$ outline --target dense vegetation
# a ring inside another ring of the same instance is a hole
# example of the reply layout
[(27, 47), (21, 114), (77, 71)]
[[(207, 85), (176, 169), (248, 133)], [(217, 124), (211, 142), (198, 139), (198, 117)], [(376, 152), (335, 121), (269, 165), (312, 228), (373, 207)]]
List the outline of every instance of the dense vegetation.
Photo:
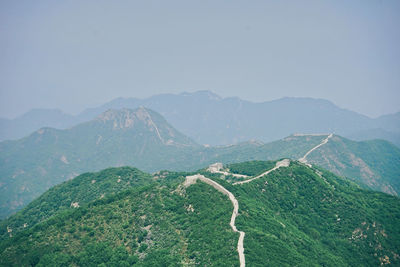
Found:
[(240, 163), (236, 163), (227, 165), (227, 168), (233, 173), (246, 175), (251, 176), (256, 176), (266, 171), (267, 170), (271, 169), (275, 166), (275, 162), (273, 161), (262, 161), (258, 160), (256, 161), (244, 162)]
[[(114, 166), (135, 166), (146, 171), (151, 172), (167, 169), (178, 171), (197, 170), (217, 161), (227, 164), (253, 160), (274, 160), (285, 157), (297, 160), (313, 147), (320, 143), (327, 136), (291, 136), (265, 145), (261, 142), (253, 141), (228, 146), (208, 147), (200, 146), (173, 128), (159, 113), (143, 108), (135, 110), (110, 110), (93, 120), (62, 131), (44, 127), (24, 139), (0, 142), (0, 218), (5, 218), (24, 207), (34, 199), (51, 187), (85, 172), (95, 171)], [(354, 142), (335, 135), (328, 143), (309, 155), (309, 161), (373, 189), (397, 195), (400, 191), (400, 149), (384, 141)]]
[(237, 197), (241, 205), (240, 212), (237, 222), (238, 228), (246, 232), (246, 258), (250, 266), (277, 266), (286, 265), (309, 266), (313, 265), (328, 266), (376, 266), (389, 261), (394, 264), (400, 264), (399, 252), (400, 244), (400, 198), (376, 192), (365, 191), (346, 181), (339, 178), (328, 172), (318, 174), (314, 170), (293, 162), (290, 168), (281, 168), (271, 173), (266, 177), (238, 187), (230, 187)]
[(275, 159), (285, 152), (297, 154), (318, 144), (321, 138), (316, 137), (306, 141), (296, 140), (289, 142), (280, 141), (261, 146), (257, 143), (245, 143), (235, 146), (206, 148), (196, 144), (169, 125), (162, 116), (150, 110), (144, 109), (139, 109), (135, 111), (125, 110), (105, 112), (97, 119), (66, 130), (59, 130), (48, 128), (44, 128), (21, 140), (0, 142), (0, 219), (8, 216), (23, 207), (51, 187), (85, 172), (91, 172), (114, 166), (135, 166), (146, 171), (152, 172), (167, 169), (185, 171), (201, 168), (217, 161), (228, 163), (257, 159)]
[(0, 240), (24, 229), (31, 227), (40, 222), (50, 217), (59, 211), (81, 206), (98, 199), (104, 198), (111, 194), (117, 193), (129, 188), (152, 183), (152, 176), (137, 169), (129, 167), (122, 167), (120, 168), (111, 168), (95, 173), (86, 173), (52, 188), (46, 192), (41, 196), (33, 201), (25, 208), (5, 221), (0, 222)]
[(46, 266), (72, 265), (85, 266), (131, 266), (135, 264), (139, 266), (165, 266), (198, 265), (203, 266), (211, 264), (218, 266), (235, 266), (237, 261), (237, 254), (235, 250), (237, 235), (230, 228), (228, 222), (230, 218), (232, 208), (228, 199), (223, 195), (215, 192), (213, 188), (205, 184), (199, 183), (186, 189), (181, 188), (177, 190), (178, 183), (184, 179), (177, 177), (175, 182), (159, 186), (154, 185), (128, 190), (94, 202), (76, 209), (72, 209), (60, 212), (52, 218), (18, 234), (0, 244), (0, 266), (25, 266), (29, 265)]
[[(126, 110), (105, 112), (102, 116), (94, 120), (66, 130), (59, 130), (48, 128), (42, 129), (23, 139), (15, 141), (8, 141), (0, 143), (0, 218), (4, 218), (16, 210), (20, 209), (51, 187), (85, 172), (95, 171), (114, 166), (137, 166), (143, 169), (153, 171), (167, 168), (170, 163), (179, 160), (183, 157), (187, 156), (186, 151), (191, 150), (198, 146), (192, 141), (175, 130), (157, 113), (144, 109), (139, 109), (135, 111)], [(159, 166), (153, 167), (154, 162), (160, 162)]]
[(392, 144), (382, 140), (376, 140), (357, 142), (337, 136), (334, 136), (327, 144), (312, 152), (309, 156), (309, 161), (315, 164), (331, 171), (339, 175), (344, 176), (352, 180), (365, 187), (384, 192), (396, 195), (400, 195), (400, 149)]
[[(228, 198), (210, 186), (200, 182), (185, 189), (181, 184), (188, 173), (166, 172), (157, 173), (152, 179), (135, 169), (117, 168), (107, 170), (103, 183), (120, 177), (143, 177), (143, 181), (153, 181), (149, 185), (142, 187), (123, 187), (114, 194), (107, 194), (103, 199), (93, 198), (78, 208), (68, 207), (54, 210), (53, 216), (0, 242), (0, 266), (60, 266), (64, 265), (93, 266), (182, 266), (237, 266), (239, 261), (236, 249), (238, 234), (231, 230), (229, 223), (232, 212), (232, 206)], [(311, 168), (293, 161), (290, 167), (277, 170), (264, 177), (246, 184), (234, 186), (223, 179), (221, 175), (202, 172), (222, 185), (233, 193), (239, 201), (239, 213), (236, 224), (238, 229), (246, 232), (244, 244), (247, 266), (375, 266), (388, 263), (399, 266), (400, 231), (400, 199), (383, 193), (367, 191), (322, 169)], [(258, 173), (263, 168), (270, 169), (274, 162), (254, 161), (229, 166), (239, 172)], [(75, 190), (71, 183), (65, 183), (48, 191), (47, 199), (53, 199), (52, 195)], [(100, 181), (98, 174), (86, 174), (79, 184), (82, 188), (73, 194), (77, 195), (97, 183), (87, 183), (82, 181), (92, 181), (94, 177)], [(25, 212), (25, 220), (36, 214)], [(6, 226), (12, 219), (1, 222)], [(36, 207), (41, 207), (39, 198)]]

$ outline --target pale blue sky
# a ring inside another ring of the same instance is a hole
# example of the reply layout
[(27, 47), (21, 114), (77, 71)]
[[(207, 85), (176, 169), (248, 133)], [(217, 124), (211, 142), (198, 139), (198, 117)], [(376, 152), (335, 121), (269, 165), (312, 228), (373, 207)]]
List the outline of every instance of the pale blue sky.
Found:
[(400, 111), (400, 1), (395, 0), (325, 1), (196, 1), (192, 0), (176, 1), (11, 1), (0, 1), (0, 117), (13, 117), (33, 108), (59, 108), (67, 112), (76, 113), (87, 107), (94, 106), (121, 96), (145, 97), (159, 93), (210, 90), (222, 96), (235, 96), (254, 101), (265, 101), (287, 96), (303, 96), (329, 99), (339, 106), (372, 116)]

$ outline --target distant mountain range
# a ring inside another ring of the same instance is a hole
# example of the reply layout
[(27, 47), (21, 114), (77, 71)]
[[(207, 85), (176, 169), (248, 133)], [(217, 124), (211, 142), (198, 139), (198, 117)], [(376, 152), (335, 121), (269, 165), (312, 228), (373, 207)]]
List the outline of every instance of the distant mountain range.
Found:
[[(397, 267), (400, 263), (400, 198), (383, 193), (364, 190), (354, 184), (326, 171), (307, 166), (297, 161), (291, 161), (288, 166), (277, 169), (248, 183), (236, 185), (226, 176), (202, 170), (193, 173), (165, 171), (152, 175), (127, 167), (107, 169), (97, 173), (87, 173), (52, 188), (21, 211), (0, 223), (0, 266), (236, 266), (240, 266), (237, 247), (240, 242), (239, 234), (231, 228), (233, 214), (238, 215), (233, 223), (237, 229), (243, 233), (242, 252), (247, 266), (379, 266), (389, 264)], [(266, 172), (276, 163), (253, 161), (228, 165), (231, 169), (243, 174)], [(188, 176), (198, 173), (204, 175), (216, 186), (200, 181), (187, 186)], [(216, 188), (222, 187), (229, 193), (229, 197)], [(238, 203), (236, 213), (234, 208), (232, 198)]]
[(193, 93), (171, 94), (156, 95), (145, 99), (129, 98), (118, 98), (98, 107), (88, 109), (76, 116), (65, 114), (58, 110), (33, 110), (13, 120), (0, 119), (0, 140), (22, 138), (42, 127), (51, 127), (61, 129), (65, 129), (80, 123), (91, 120), (106, 110), (126, 108), (133, 109), (142, 106), (155, 110), (167, 119), (174, 127), (200, 144), (220, 145), (233, 144), (253, 139), (269, 142), (276, 140), (297, 132), (332, 132), (355, 140), (378, 139), (383, 139), (400, 146), (400, 112), (395, 114), (382, 116), (375, 119), (344, 109), (339, 108), (327, 100), (307, 98), (284, 98), (272, 101), (256, 103), (236, 98), (223, 98), (209, 91), (200, 91)]
[[(59, 130), (51, 128), (42, 128), (25, 138), (14, 141), (4, 141), (0, 143), (0, 218), (3, 218), (23, 207), (50, 187), (88, 171), (97, 171), (108, 167), (133, 166), (151, 172), (168, 169), (179, 171), (203, 168), (214, 162), (232, 163), (253, 160), (273, 160), (285, 157), (295, 159), (299, 159), (326, 139), (328, 135), (295, 135), (267, 144), (257, 141), (242, 142), (236, 145), (207, 147), (198, 144), (175, 129), (157, 112), (141, 107), (134, 110), (125, 109), (105, 111), (94, 119), (65, 130)], [(380, 140), (364, 142), (354, 142), (334, 134), (328, 142), (307, 156), (308, 163), (316, 164), (359, 183), (363, 186), (393, 194), (399, 194), (400, 190), (399, 180), (400, 174), (400, 149), (386, 141)]]

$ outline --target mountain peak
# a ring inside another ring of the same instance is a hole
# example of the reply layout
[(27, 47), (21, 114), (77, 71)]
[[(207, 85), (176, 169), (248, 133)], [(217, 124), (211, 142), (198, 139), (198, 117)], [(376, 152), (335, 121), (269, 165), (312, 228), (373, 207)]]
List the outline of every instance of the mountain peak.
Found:
[(189, 92), (184, 92), (179, 95), (184, 96), (192, 96), (203, 97), (207, 98), (211, 100), (221, 100), (222, 98), (222, 97), (218, 95), (211, 91), (207, 90), (199, 90), (201, 91)]
[(125, 108), (121, 109), (110, 109), (104, 112), (95, 119), (95, 122), (107, 125), (106, 127), (115, 130), (129, 129), (142, 136), (154, 136), (165, 145), (198, 145), (187, 137), (180, 133), (169, 124), (161, 115), (154, 111), (141, 106), (133, 110)]
[(112, 121), (114, 124), (113, 128), (131, 128), (134, 126), (135, 122), (140, 121), (147, 122), (148, 125), (152, 124), (152, 117), (151, 113), (155, 113), (142, 106), (134, 110), (125, 108), (121, 109), (110, 109), (104, 112), (97, 117), (97, 121), (101, 121), (105, 123)]

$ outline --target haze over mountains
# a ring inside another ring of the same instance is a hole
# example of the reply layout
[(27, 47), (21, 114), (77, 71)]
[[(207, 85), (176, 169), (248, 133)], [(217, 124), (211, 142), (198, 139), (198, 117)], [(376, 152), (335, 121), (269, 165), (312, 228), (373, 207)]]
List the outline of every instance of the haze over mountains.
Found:
[(373, 119), (355, 112), (339, 108), (327, 100), (307, 98), (284, 98), (272, 101), (257, 103), (243, 100), (235, 97), (223, 98), (209, 91), (200, 91), (193, 93), (169, 94), (156, 95), (145, 99), (129, 98), (118, 98), (98, 107), (88, 109), (75, 116), (69, 115), (57, 110), (34, 110), (13, 120), (0, 119), (0, 140), (21, 138), (42, 127), (51, 127), (64, 129), (92, 119), (108, 109), (135, 108), (142, 106), (150, 108), (158, 112), (166, 118), (174, 127), (200, 144), (220, 145), (233, 144), (253, 139), (267, 142), (279, 139), (297, 132), (313, 133), (318, 132), (334, 133), (357, 140), (384, 139), (400, 146), (400, 113), (386, 115)]
[(400, 266), (400, 7), (400, 1), (132, 1), (95, 1), (8, 0), (0, 3), (0, 267), (261, 267), (317, 267)]
[(130, 110), (110, 110), (103, 113), (95, 119), (66, 130), (59, 130), (51, 128), (42, 128), (25, 138), (15, 141), (5, 141), (0, 143), (1, 157), (0, 161), (1, 179), (1, 210), (12, 210), (27, 203), (53, 185), (74, 177), (83, 172), (97, 170), (112, 166), (135, 165), (152, 170), (156, 169), (152, 165), (155, 161), (160, 163), (159, 167), (168, 168), (170, 161), (176, 160), (171, 153), (178, 158), (180, 153), (183, 158), (188, 147), (194, 147), (198, 145), (172, 128), (159, 114), (143, 108), (139, 108), (134, 112)]
[[(259, 256), (268, 253), (271, 265), (300, 265), (304, 264), (354, 266), (364, 263), (368, 265), (398, 263), (398, 225), (400, 182), (400, 148), (385, 140), (354, 141), (336, 134), (340, 132), (358, 139), (382, 137), (397, 142), (399, 113), (374, 119), (340, 108), (325, 100), (305, 98), (286, 98), (263, 103), (254, 103), (234, 98), (221, 98), (207, 90), (192, 94), (160, 95), (145, 99), (116, 99), (97, 108), (89, 109), (76, 116), (65, 114), (57, 110), (35, 110), (13, 121), (3, 121), (4, 130), (15, 135), (36, 128), (34, 132), (20, 139), (0, 141), (0, 265), (87, 265), (95, 262), (118, 266), (158, 266), (159, 262), (175, 264), (237, 265), (235, 247), (237, 227), (227, 228), (230, 205), (224, 194), (217, 193), (208, 185), (223, 186), (241, 207), (237, 223), (243, 248), (240, 258), (255, 266), (263, 266), (264, 258)], [(209, 178), (209, 185), (201, 183), (182, 190), (182, 180), (196, 170)], [(223, 173), (211, 173), (206, 167), (215, 162), (223, 162)], [(281, 168), (272, 168), (278, 162), (288, 162)], [(52, 125), (59, 128), (45, 127), (41, 125)]]
[[(133, 166), (152, 172), (165, 169), (182, 171), (202, 168), (216, 162), (231, 163), (252, 160), (273, 160), (285, 157), (293, 159), (299, 159), (325, 139), (327, 135), (300, 135), (292, 136), (267, 144), (254, 141), (243, 142), (236, 145), (208, 147), (200, 145), (178, 131), (157, 112), (141, 107), (136, 109), (107, 110), (92, 120), (65, 130), (59, 130), (51, 128), (43, 128), (20, 140), (0, 142), (0, 217), (5, 217), (23, 207), (50, 187), (88, 171), (97, 171), (108, 167)], [(309, 155), (308, 160), (356, 182), (365, 187), (397, 195), (400, 191), (399, 179), (400, 175), (400, 149), (386, 141), (380, 140), (364, 142), (356, 142), (334, 135), (327, 144)]]

